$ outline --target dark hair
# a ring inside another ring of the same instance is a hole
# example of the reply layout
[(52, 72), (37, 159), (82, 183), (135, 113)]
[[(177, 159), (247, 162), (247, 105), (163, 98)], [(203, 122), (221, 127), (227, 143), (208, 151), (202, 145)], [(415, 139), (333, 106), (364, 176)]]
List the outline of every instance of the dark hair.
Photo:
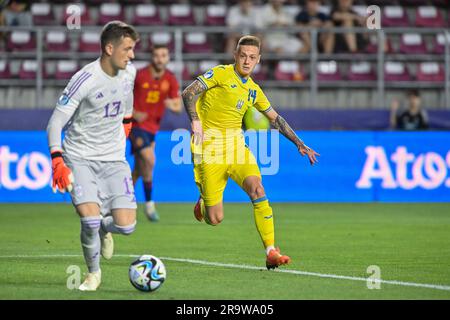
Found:
[(408, 91), (408, 96), (411, 96), (420, 97), (419, 90), (417, 89), (412, 89)]
[(115, 44), (124, 38), (128, 37), (135, 41), (138, 41), (139, 35), (133, 27), (121, 21), (111, 21), (105, 25), (102, 31), (101, 36), (101, 46), (102, 52), (105, 52), (105, 46), (109, 43)]
[(155, 50), (164, 48), (170, 51), (168, 45), (166, 44), (159, 43), (161, 44), (153, 44), (151, 48), (151, 53), (154, 53)]
[(236, 49), (237, 51), (239, 48), (239, 46), (248, 45), (257, 47), (260, 51), (261, 46), (261, 42), (259, 38), (255, 36), (247, 35), (248, 36), (244, 36), (239, 39)]

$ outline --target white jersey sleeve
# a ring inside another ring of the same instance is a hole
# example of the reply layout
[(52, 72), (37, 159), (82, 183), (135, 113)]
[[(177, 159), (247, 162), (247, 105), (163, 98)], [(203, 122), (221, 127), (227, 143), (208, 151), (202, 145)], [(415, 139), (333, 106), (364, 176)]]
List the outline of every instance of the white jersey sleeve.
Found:
[[(129, 94), (126, 103), (125, 117), (131, 117), (133, 112), (134, 97), (133, 93)], [(133, 64), (130, 63), (127, 68), (127, 70), (130, 75), (130, 79), (132, 79), (132, 85), (131, 87), (133, 92), (134, 84), (135, 80), (137, 71)]]
[(64, 127), (72, 117), (87, 93), (87, 85), (85, 84), (92, 75), (93, 74), (83, 71), (85, 70), (79, 70), (71, 79), (58, 100), (54, 112), (53, 112), (48, 124), (47, 131), (48, 142), (50, 151), (61, 150), (61, 135)]

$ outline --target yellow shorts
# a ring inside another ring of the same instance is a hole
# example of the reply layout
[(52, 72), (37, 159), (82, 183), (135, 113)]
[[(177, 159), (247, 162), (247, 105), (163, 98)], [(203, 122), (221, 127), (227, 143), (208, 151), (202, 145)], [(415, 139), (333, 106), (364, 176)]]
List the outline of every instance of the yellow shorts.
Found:
[[(243, 155), (245, 159), (244, 161), (237, 161), (237, 158), (232, 161), (209, 161), (205, 159), (199, 164), (194, 164), (194, 173), (195, 181), (206, 206), (212, 206), (220, 203), (223, 199), (223, 195), (229, 176), (242, 188), (245, 179), (250, 176), (257, 176), (261, 178), (260, 171), (254, 156), (247, 146), (241, 145), (237, 151), (234, 147), (234, 152), (239, 151), (241, 155)], [(193, 148), (191, 144), (191, 149)]]

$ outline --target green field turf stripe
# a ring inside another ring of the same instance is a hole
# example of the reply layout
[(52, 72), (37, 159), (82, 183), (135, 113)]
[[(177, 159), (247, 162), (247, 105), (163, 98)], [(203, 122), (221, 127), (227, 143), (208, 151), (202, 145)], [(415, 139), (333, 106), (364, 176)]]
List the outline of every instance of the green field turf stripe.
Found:
[[(254, 266), (238, 264), (233, 264), (190, 259), (167, 257), (159, 257), (163, 260), (185, 263), (195, 264), (209, 266), (240, 269), (249, 270), (260, 270), (265, 268)], [(324, 278), (337, 279), (355, 281), (362, 281), (367, 282), (368, 278), (328, 274), (288, 269), (277, 269), (271, 272), (294, 274), (297, 275), (310, 276)], [(395, 280), (386, 280), (380, 279), (379, 282), (381, 283), (393, 285), (413, 287), (450, 291), (450, 286), (442, 285), (419, 283), (399, 281)], [(0, 259), (5, 259), (34, 258), (38, 259), (51, 258), (80, 258), (83, 256), (79, 254), (48, 254), (44, 255), (0, 255)], [(125, 254), (117, 254), (113, 257), (130, 258), (135, 258), (141, 255)], [(377, 282), (377, 280), (370, 279), (373, 282)]]

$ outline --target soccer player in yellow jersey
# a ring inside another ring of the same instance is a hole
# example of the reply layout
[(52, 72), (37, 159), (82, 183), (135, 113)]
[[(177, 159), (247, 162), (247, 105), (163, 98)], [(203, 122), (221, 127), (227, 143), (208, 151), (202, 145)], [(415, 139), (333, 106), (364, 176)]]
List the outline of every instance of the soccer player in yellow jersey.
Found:
[[(259, 168), (254, 157), (247, 147), (241, 129), (243, 116), (249, 107), (254, 106), (268, 118), (273, 126), (296, 145), (301, 155), (307, 155), (312, 166), (317, 161), (316, 156), (320, 155), (312, 149), (305, 145), (283, 118), (275, 111), (259, 86), (249, 77), (260, 59), (260, 40), (253, 36), (244, 36), (239, 41), (234, 54), (235, 63), (230, 65), (218, 65), (200, 76), (183, 91), (182, 95), (185, 107), (191, 122), (192, 134), (192, 150), (194, 162), (194, 177), (200, 192), (200, 197), (194, 209), (194, 214), (197, 220), (206, 222), (211, 225), (218, 225), (223, 219), (223, 192), (230, 176), (249, 196), (253, 204), (255, 222), (266, 251), (266, 268), (272, 269), (290, 262), (290, 257), (281, 254), (279, 248), (275, 246), (273, 215), (263, 186)], [(200, 95), (196, 103), (194, 98)]]

